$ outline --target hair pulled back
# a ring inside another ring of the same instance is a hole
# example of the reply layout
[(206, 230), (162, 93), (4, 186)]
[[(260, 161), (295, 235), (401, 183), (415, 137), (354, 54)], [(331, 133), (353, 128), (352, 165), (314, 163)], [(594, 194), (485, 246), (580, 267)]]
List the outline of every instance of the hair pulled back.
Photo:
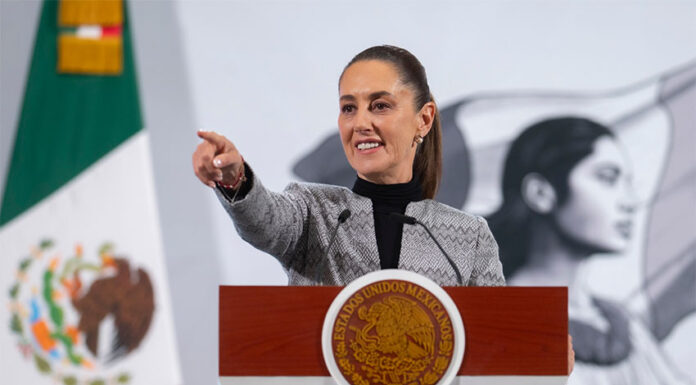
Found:
[(567, 200), (569, 191), (568, 177), (571, 172), (582, 159), (593, 153), (595, 141), (604, 136), (615, 137), (607, 127), (588, 119), (577, 117), (559, 117), (538, 122), (525, 129), (512, 143), (505, 159), (502, 186), (503, 203), (499, 209), (488, 218), (491, 230), (499, 246), (499, 253), (506, 277), (510, 278), (515, 272), (527, 262), (532, 229), (531, 221), (536, 214), (527, 206), (522, 195), (522, 180), (530, 173), (536, 173), (544, 177), (555, 190), (557, 197), (557, 205), (562, 205)]
[[(343, 72), (355, 62), (370, 60), (378, 60), (390, 63), (396, 68), (402, 83), (410, 87), (414, 93), (415, 108), (417, 112), (428, 102), (434, 102), (427, 80), (425, 69), (416, 57), (404, 48), (388, 45), (381, 45), (368, 48), (356, 55), (346, 66)], [(420, 181), (424, 198), (431, 199), (435, 197), (440, 183), (442, 172), (442, 157), (441, 128), (439, 111), (436, 105), (431, 130), (423, 139), (423, 143), (418, 146), (413, 166), (413, 177)]]

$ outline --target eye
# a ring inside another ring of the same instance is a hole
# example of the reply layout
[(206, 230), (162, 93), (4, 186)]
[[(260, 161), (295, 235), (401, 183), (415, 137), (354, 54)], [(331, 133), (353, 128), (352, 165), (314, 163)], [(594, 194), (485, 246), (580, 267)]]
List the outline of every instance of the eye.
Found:
[(615, 185), (619, 178), (621, 172), (618, 168), (614, 167), (602, 167), (596, 171), (596, 175), (599, 180), (604, 183), (611, 186)]
[(344, 113), (350, 113), (354, 111), (355, 110), (355, 106), (350, 104), (346, 104), (341, 107), (341, 112)]
[(390, 108), (391, 106), (387, 103), (380, 101), (374, 101), (371, 106), (371, 110), (379, 112), (379, 111), (383, 111)]

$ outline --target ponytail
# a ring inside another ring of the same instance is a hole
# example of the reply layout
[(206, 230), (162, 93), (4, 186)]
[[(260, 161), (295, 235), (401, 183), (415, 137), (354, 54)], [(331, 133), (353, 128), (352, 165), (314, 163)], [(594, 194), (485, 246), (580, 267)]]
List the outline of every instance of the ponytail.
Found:
[[(442, 174), (442, 158), (441, 127), (439, 109), (435, 105), (435, 113), (430, 131), (423, 139), (423, 143), (419, 144), (413, 166), (413, 175), (416, 180), (420, 181), (424, 199), (434, 199), (439, 187)], [(434, 101), (431, 94), (431, 101)]]

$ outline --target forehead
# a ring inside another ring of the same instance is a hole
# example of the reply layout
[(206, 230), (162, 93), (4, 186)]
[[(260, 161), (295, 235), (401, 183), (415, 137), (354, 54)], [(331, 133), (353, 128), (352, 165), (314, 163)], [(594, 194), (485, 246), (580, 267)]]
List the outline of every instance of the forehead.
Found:
[(615, 139), (611, 137), (605, 135), (605, 136), (598, 138), (594, 144), (594, 148), (593, 155), (596, 160), (602, 160), (609, 161), (620, 162), (624, 161), (623, 155), (617, 144)]
[(579, 167), (585, 166), (590, 168), (595, 166), (608, 165), (614, 166), (624, 170), (628, 169), (628, 160), (626, 155), (618, 145), (615, 138), (604, 136), (596, 140), (593, 146), (593, 152), (583, 159), (578, 166)]
[(386, 91), (394, 95), (409, 91), (400, 80), (398, 72), (396, 68), (393, 64), (383, 61), (377, 60), (366, 60), (357, 62), (349, 66), (344, 72), (339, 85), (339, 96), (350, 95), (358, 97), (380, 91)]

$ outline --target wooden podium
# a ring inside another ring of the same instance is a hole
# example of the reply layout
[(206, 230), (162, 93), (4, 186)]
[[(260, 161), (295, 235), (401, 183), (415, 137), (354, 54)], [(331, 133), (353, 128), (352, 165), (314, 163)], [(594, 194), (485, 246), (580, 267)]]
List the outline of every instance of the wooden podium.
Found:
[[(321, 344), (322, 326), (328, 307), (343, 287), (221, 286), (219, 292), (219, 368), (220, 384), (333, 384), (322, 355)], [(457, 377), (460, 384), (531, 384), (538, 385), (567, 383), (567, 288), (505, 287), (443, 287), (459, 308), (465, 329), (465, 355)]]

